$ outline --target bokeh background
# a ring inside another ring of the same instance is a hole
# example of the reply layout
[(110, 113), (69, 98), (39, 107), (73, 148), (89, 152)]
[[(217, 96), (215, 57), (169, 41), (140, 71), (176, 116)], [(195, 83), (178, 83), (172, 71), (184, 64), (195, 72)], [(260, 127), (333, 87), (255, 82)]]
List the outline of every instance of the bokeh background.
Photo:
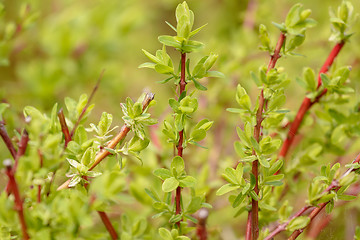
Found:
[[(33, 0), (29, 1), (11, 0), (0, 0), (6, 9), (0, 17), (0, 99), (10, 104), (10, 113), (7, 113), (7, 125), (10, 129), (22, 124), (22, 109), (29, 104), (46, 112), (50, 111), (56, 101), (62, 107), (66, 96), (76, 99), (83, 93), (90, 94), (101, 71), (106, 69), (99, 88), (93, 100), (95, 107), (89, 121), (97, 121), (103, 111), (113, 113), (115, 125), (122, 125), (120, 104), (127, 96), (135, 99), (145, 90), (150, 90), (156, 94), (157, 105), (151, 110), (154, 117), (159, 119), (161, 129), (162, 121), (170, 112), (167, 99), (174, 95), (175, 88), (172, 83), (161, 85), (155, 82), (164, 78), (152, 70), (136, 68), (142, 63), (148, 61), (140, 49), (153, 53), (162, 46), (157, 40), (157, 36), (172, 33), (165, 20), (175, 25), (175, 9), (180, 0), (159, 0), (155, 1), (135, 0)], [(236, 107), (235, 86), (241, 82), (255, 101), (258, 91), (250, 76), (250, 71), (256, 72), (260, 66), (267, 64), (269, 58), (268, 53), (259, 50), (258, 28), (261, 23), (267, 26), (274, 44), (280, 32), (270, 23), (282, 22), (291, 6), (300, 1), (288, 0), (271, 1), (267, 0), (189, 0), (188, 4), (195, 14), (195, 28), (208, 23), (195, 39), (205, 43), (205, 48), (199, 53), (192, 53), (190, 57), (194, 63), (204, 55), (213, 52), (220, 55), (214, 69), (222, 72), (227, 76), (223, 79), (204, 79), (202, 84), (207, 86), (208, 91), (196, 93), (200, 100), (200, 108), (195, 119), (207, 118), (216, 121), (203, 145), (212, 147), (206, 150), (191, 147), (186, 150), (185, 157), (192, 167), (191, 174), (204, 176), (200, 186), (203, 191), (214, 191), (222, 184), (221, 173), (225, 167), (233, 165), (238, 160), (233, 149), (233, 142), (237, 139), (234, 127), (242, 125), (237, 115), (225, 111), (226, 107)], [(285, 107), (291, 110), (287, 119), (293, 118), (306, 91), (296, 83), (295, 78), (301, 75), (304, 66), (309, 66), (318, 71), (331, 49), (334, 43), (328, 41), (330, 34), (329, 7), (337, 8), (341, 1), (337, 0), (302, 0), (303, 7), (312, 9), (312, 16), (319, 24), (308, 31), (305, 42), (297, 51), (304, 56), (294, 57), (282, 57), (277, 65), (283, 67), (292, 81), (286, 92), (287, 100)], [(238, 239), (244, 232), (246, 214), (233, 218), (234, 212), (225, 198), (215, 201), (215, 195), (210, 193), (208, 201), (214, 205), (208, 224), (215, 239)], [(359, 102), (360, 78), (360, 25), (357, 21), (352, 28), (355, 33), (338, 58), (336, 65), (352, 65), (350, 85), (356, 89), (355, 94), (351, 95), (350, 105)], [(148, 177), (156, 165), (156, 161), (169, 161), (168, 156), (172, 151), (171, 146), (166, 144), (161, 132), (154, 128), (154, 132), (163, 144), (160, 149), (151, 144), (148, 151), (149, 164), (144, 160), (144, 167), (134, 163), (133, 168), (143, 168), (141, 177), (134, 179), (133, 184), (146, 186)], [(143, 206), (131, 203), (135, 196), (124, 201), (131, 206), (135, 205), (134, 214), (142, 210)], [(336, 236), (329, 226), (320, 239), (327, 239)], [(344, 227), (336, 228), (340, 237), (354, 233)], [(344, 222), (348, 212), (356, 208), (350, 204), (347, 211), (336, 212)], [(357, 143), (354, 147), (344, 154), (344, 158), (351, 159), (356, 151)], [(302, 197), (290, 199), (300, 206), (304, 204), (306, 193)], [(1, 141), (0, 146), (3, 158), (8, 157), (8, 153)], [(352, 0), (356, 12), (360, 12), (360, 1)], [(353, 227), (359, 218), (358, 214), (350, 220)], [(176, 59), (180, 54), (169, 49), (169, 53)], [(215, 212), (221, 208), (221, 215)], [(304, 181), (305, 189), (309, 182)], [(309, 119), (308, 126), (313, 123)], [(151, 160), (157, 157), (161, 160)]]

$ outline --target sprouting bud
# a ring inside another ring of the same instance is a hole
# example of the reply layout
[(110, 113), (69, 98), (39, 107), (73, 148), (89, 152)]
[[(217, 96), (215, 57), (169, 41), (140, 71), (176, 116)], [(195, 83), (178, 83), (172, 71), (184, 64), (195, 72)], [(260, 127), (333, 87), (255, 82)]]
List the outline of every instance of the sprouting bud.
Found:
[(301, 20), (303, 21), (310, 16), (310, 15), (312, 11), (309, 9), (305, 9), (307, 10), (303, 10), (300, 15)]

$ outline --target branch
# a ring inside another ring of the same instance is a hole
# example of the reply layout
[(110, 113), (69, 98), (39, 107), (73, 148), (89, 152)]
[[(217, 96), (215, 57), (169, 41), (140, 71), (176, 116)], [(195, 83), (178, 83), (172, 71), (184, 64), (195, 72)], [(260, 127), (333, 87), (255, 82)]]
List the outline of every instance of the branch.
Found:
[(13, 169), (14, 173), (16, 172), (18, 164), (19, 158), (23, 156), (24, 155), (27, 148), (28, 143), (29, 139), (29, 137), (28, 133), (24, 128), (24, 130), (19, 143), (18, 146), (19, 147), (15, 158), (15, 161)]
[[(38, 153), (40, 164), (40, 168), (44, 167), (43, 166), (43, 155), (41, 151), (40, 150), (39, 148), (37, 152), (38, 152)], [(40, 203), (41, 201), (41, 186), (39, 183), (38, 187), (37, 198), (37, 202)]]
[[(309, 218), (310, 216), (310, 223), (321, 211), (330, 201), (327, 202), (323, 203), (322, 203), (310, 213)], [(329, 192), (333, 190), (333, 191), (337, 192), (340, 188), (338, 180), (334, 179), (332, 182), (324, 192)], [(299, 229), (294, 231), (288, 239), (289, 240), (294, 240), (303, 232), (306, 227), (305, 228)], [(340, 178), (341, 179), (348, 175), (351, 172), (357, 170), (353, 168), (351, 168), (347, 170)], [(360, 154), (358, 154), (356, 158), (352, 161), (352, 164), (357, 163), (360, 161)]]
[(14, 160), (16, 157), (16, 151), (10, 138), (4, 125), (6, 124), (2, 121), (0, 121), (0, 134), (3, 140), (11, 154)]
[[(17, 169), (18, 163), (19, 158), (23, 156), (26, 150), (28, 144), (29, 138), (27, 131), (24, 129), (22, 136), (18, 145), (19, 147), (15, 157), (15, 161), (14, 165), (12, 169), (14, 176), (15, 174)], [(9, 180), (5, 189), (8, 195), (10, 195), (11, 191), (11, 184)]]
[(78, 119), (73, 128), (70, 134), (70, 136), (71, 138), (74, 134), (76, 129), (80, 123), (81, 120), (85, 114), (85, 113), (89, 106), (91, 102), (91, 101), (95, 94), (98, 88), (102, 78), (105, 71), (105, 69), (103, 69), (99, 77), (95, 86), (92, 91), (90, 96), (86, 104), (82, 110), (81, 114), (79, 115)]
[[(106, 147), (109, 148), (114, 149), (118, 143), (124, 139), (129, 131), (132, 129), (124, 124), (121, 129), (119, 133), (110, 141)], [(94, 162), (88, 170), (89, 171), (90, 171), (94, 168), (106, 157), (111, 154), (104, 147), (96, 156)], [(147, 108), (150, 103), (154, 98), (154, 94), (152, 93), (147, 93), (143, 102), (143, 111)], [(69, 179), (56, 189), (59, 190), (68, 188), (69, 182), (70, 184), (71, 179)]]
[(106, 213), (101, 211), (97, 211), (100, 216), (100, 217), (106, 228), (110, 234), (112, 239), (114, 240), (119, 239), (118, 236), (118, 235), (110, 221), (109, 218)]
[(302, 208), (290, 218), (284, 223), (277, 226), (264, 240), (270, 240), (276, 236), (278, 234), (283, 231), (285, 231), (287, 226), (290, 222), (292, 220), (295, 218), (300, 216), (305, 213), (308, 209), (312, 208), (314, 208), (310, 206), (306, 206)]
[(198, 213), (197, 220), (198, 218), (198, 222), (196, 232), (199, 240), (207, 240), (207, 234), (206, 223), (209, 213), (207, 209), (203, 208), (201, 208)]
[(68, 127), (66, 123), (65, 118), (63, 111), (63, 109), (61, 108), (58, 113), (58, 116), (62, 131), (64, 135), (65, 141), (64, 149), (65, 148), (66, 148), (68, 143), (71, 141), (71, 136), (70, 136)]
[[(258, 238), (259, 234), (258, 211), (258, 201), (252, 199), (252, 208), (249, 212), (250, 215), (251, 213), (251, 217), (248, 217), (248, 221), (251, 220), (251, 233), (251, 238), (248, 238), (250, 234), (246, 233), (246, 240), (250, 240), (251, 239), (255, 240)], [(256, 115), (256, 124), (254, 128), (254, 137), (257, 142), (260, 140), (261, 124), (264, 118), (263, 117), (264, 106), (266, 105), (266, 101), (264, 97), (264, 91), (262, 88), (259, 98), (259, 106)], [(281, 33), (276, 46), (273, 54), (270, 59), (267, 70), (267, 73), (275, 67), (277, 60), (281, 57), (280, 52), (283, 45), (286, 39), (285, 33)], [(258, 184), (259, 164), (258, 160), (254, 160), (252, 164), (252, 173), (255, 177), (255, 186), (254, 190), (258, 195), (259, 191)], [(253, 148), (253, 155), (255, 155), (255, 151)], [(249, 226), (249, 221), (246, 225)], [(250, 229), (247, 227), (247, 231)]]
[(19, 218), (22, 231), (23, 239), (28, 240), (29, 236), (27, 232), (27, 226), (25, 221), (23, 207), (23, 203), (20, 196), (18, 186), (15, 179), (14, 174), (14, 172), (12, 168), (12, 162), (10, 159), (6, 159), (3, 163), (6, 168), (6, 173), (9, 179), (9, 180), (11, 187), (12, 194), (14, 195), (15, 203), (15, 209), (18, 213)]
[[(310, 98), (305, 97), (301, 105), (293, 122), (290, 127), (287, 137), (284, 142), (281, 149), (279, 154), (279, 158), (285, 158), (297, 132), (300, 125), (306, 113), (311, 107), (311, 106), (319, 101), (322, 96), (324, 96), (328, 89), (324, 89), (316, 98), (313, 102)], [(345, 42), (340, 42), (335, 45), (325, 62), (321, 68), (318, 77), (318, 88), (322, 85), (321, 79), (321, 73), (326, 73), (329, 69), (342, 48), (344, 46)]]
[[(186, 53), (182, 53), (181, 56), (181, 73), (179, 85), (180, 85), (180, 89), (179, 96), (185, 91), (186, 83), (187, 85), (185, 78), (185, 71), (186, 57)], [(181, 188), (179, 185), (176, 190), (176, 195), (175, 199), (176, 203), (176, 214), (181, 214)], [(177, 149), (178, 151), (177, 155), (181, 157), (183, 156), (183, 140), (184, 130), (181, 130), (179, 133), (179, 141), (177, 145)], [(180, 229), (180, 224), (181, 220), (177, 221), (176, 224)]]

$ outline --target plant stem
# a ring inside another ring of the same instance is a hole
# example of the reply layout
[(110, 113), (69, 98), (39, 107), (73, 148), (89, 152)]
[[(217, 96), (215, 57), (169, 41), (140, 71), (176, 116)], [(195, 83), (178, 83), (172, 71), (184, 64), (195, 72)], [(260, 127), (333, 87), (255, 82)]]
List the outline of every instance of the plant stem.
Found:
[[(279, 153), (279, 158), (285, 158), (297, 132), (300, 125), (306, 113), (311, 107), (311, 106), (319, 101), (322, 96), (324, 96), (328, 89), (324, 89), (316, 98), (313, 102), (310, 98), (305, 97), (300, 107), (294, 120), (291, 125), (286, 139), (285, 140)], [(333, 63), (335, 59), (344, 45), (345, 43), (346, 42), (341, 42), (336, 44), (330, 53), (325, 62), (321, 68), (318, 77), (318, 88), (322, 85), (321, 79), (321, 74), (327, 72)]]
[[(106, 147), (109, 148), (114, 149), (118, 143), (124, 139), (129, 131), (131, 130), (131, 128), (125, 125), (123, 125), (119, 133), (110, 141)], [(90, 171), (98, 165), (103, 159), (109, 155), (110, 155), (110, 152), (109, 152), (104, 148), (96, 155), (94, 163), (92, 164), (88, 170), (89, 171)], [(150, 103), (154, 98), (154, 94), (152, 93), (148, 93), (145, 97), (145, 98), (142, 104), (143, 104), (143, 111), (147, 108)], [(58, 190), (64, 189), (68, 188), (69, 182), (70, 184), (71, 179), (69, 179), (56, 189)]]
[[(181, 70), (179, 86), (180, 89), (179, 96), (185, 91), (186, 83), (187, 85), (185, 78), (185, 71), (186, 57), (186, 53), (181, 53)], [(181, 188), (179, 185), (176, 190), (176, 195), (175, 199), (176, 203), (176, 214), (181, 214)], [(183, 142), (184, 130), (181, 130), (179, 133), (179, 141), (177, 145), (177, 149), (178, 151), (177, 155), (181, 157), (183, 156)], [(180, 224), (181, 220), (177, 221), (176, 224), (180, 229)]]
[[(15, 175), (17, 169), (19, 158), (24, 155), (25, 152), (28, 144), (29, 138), (27, 131), (24, 129), (22, 136), (18, 145), (19, 147), (17, 152), (16, 152), (14, 165), (12, 168), (13, 174)], [(11, 184), (9, 180), (5, 189), (8, 195), (10, 195), (11, 191)]]
[[(43, 166), (43, 155), (41, 151), (39, 150), (41, 149), (38, 149), (38, 153), (40, 164), (40, 168), (44, 167)], [(38, 203), (42, 202), (41, 201), (41, 186), (39, 183), (38, 187), (37, 200)]]
[[(329, 202), (325, 202), (327, 203), (322, 203), (310, 213), (309, 217), (310, 219), (310, 223), (318, 214)], [(297, 238), (304, 230), (304, 228), (296, 230), (295, 230), (288, 239), (289, 240), (293, 240)]]
[(105, 69), (103, 69), (102, 72), (101, 72), (96, 84), (91, 93), (86, 104), (82, 110), (82, 111), (77, 120), (77, 121), (74, 126), (70, 134), (70, 138), (71, 137), (74, 135), (75, 131), (80, 123), (80, 122), (85, 114), (91, 102), (91, 101), (95, 94), (98, 88), (102, 78), (105, 71)]
[(58, 113), (58, 116), (62, 131), (64, 135), (65, 141), (64, 149), (65, 148), (66, 148), (68, 143), (71, 141), (71, 138), (68, 127), (66, 123), (65, 118), (63, 111), (63, 109), (61, 108)]
[(0, 121), (0, 134), (3, 140), (11, 154), (14, 160), (16, 157), (16, 151), (10, 138), (4, 125), (6, 124), (2, 121)]
[(29, 137), (28, 133), (24, 128), (24, 130), (19, 143), (18, 146), (18, 150), (15, 159), (15, 161), (13, 169), (14, 173), (16, 172), (18, 164), (19, 158), (23, 156), (24, 155), (27, 148), (28, 143), (29, 139)]
[[(321, 211), (330, 201), (327, 202), (319, 204), (319, 207), (315, 208), (310, 214), (309, 216), (310, 218), (310, 223)], [(328, 186), (324, 192), (329, 192), (333, 190), (333, 191), (337, 192), (340, 188), (338, 180), (334, 179), (330, 185)], [(288, 239), (289, 240), (293, 240), (295, 239), (303, 232), (306, 227), (305, 228), (299, 229), (294, 231)], [(348, 175), (348, 174), (357, 169), (351, 168), (347, 170), (340, 178), (341, 179)], [(352, 164), (360, 162), (360, 154), (358, 154), (356, 158), (352, 161)]]
[[(249, 212), (251, 215), (251, 217), (248, 216), (248, 221), (251, 220), (251, 233), (251, 238), (248, 238), (250, 234), (248, 234), (249, 227), (249, 221), (247, 224), (247, 231), (246, 236), (247, 236), (246, 240), (251, 240), (249, 239), (255, 240), (258, 238), (259, 234), (258, 211), (258, 201), (252, 199), (252, 208)], [(261, 141), (260, 140), (261, 130), (261, 124), (263, 120), (263, 113), (266, 103), (263, 88), (260, 93), (259, 100), (259, 106), (257, 110), (256, 117), (256, 124), (254, 128), (254, 137), (257, 142)], [(275, 67), (277, 60), (281, 57), (280, 52), (283, 45), (286, 39), (286, 35), (283, 33), (281, 33), (276, 46), (273, 54), (270, 59), (267, 70), (267, 73)], [(255, 185), (254, 190), (257, 195), (259, 193), (258, 182), (259, 168), (259, 164), (258, 160), (254, 160), (252, 164), (252, 173), (255, 177)], [(254, 148), (253, 150), (253, 155), (256, 155)]]
[(11, 187), (12, 194), (14, 195), (15, 201), (15, 209), (18, 213), (22, 231), (23, 239), (28, 240), (29, 236), (27, 232), (27, 226), (25, 221), (23, 207), (23, 203), (20, 196), (18, 186), (15, 179), (14, 174), (14, 172), (12, 168), (12, 163), (10, 159), (4, 160), (4, 164), (6, 168), (6, 173), (9, 179), (9, 180)]
[(313, 208), (310, 206), (306, 206), (302, 208), (290, 218), (284, 223), (277, 226), (264, 240), (270, 240), (276, 236), (278, 234), (283, 231), (285, 231), (287, 226), (290, 222), (292, 220), (295, 218), (300, 216), (305, 213), (308, 209)]
[(202, 208), (198, 211), (198, 215), (197, 217), (198, 221), (197, 228), (196, 232), (199, 240), (207, 240), (207, 234), (206, 223), (209, 213), (207, 209), (203, 208)]
[(106, 213), (101, 211), (97, 211), (100, 216), (100, 217), (106, 228), (110, 234), (112, 239), (114, 240), (118, 239), (118, 235), (110, 221), (110, 220)]

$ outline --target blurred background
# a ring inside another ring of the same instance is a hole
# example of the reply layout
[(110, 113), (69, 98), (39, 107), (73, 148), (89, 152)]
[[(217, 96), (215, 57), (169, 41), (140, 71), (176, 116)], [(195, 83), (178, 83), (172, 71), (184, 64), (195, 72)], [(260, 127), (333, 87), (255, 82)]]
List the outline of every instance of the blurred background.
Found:
[[(122, 113), (119, 104), (129, 97), (136, 99), (145, 90), (149, 90), (156, 94), (157, 105), (151, 109), (153, 116), (159, 119), (161, 129), (163, 120), (170, 112), (167, 98), (174, 96), (175, 86), (170, 82), (164, 85), (155, 82), (165, 79), (154, 71), (136, 68), (142, 63), (148, 61), (140, 49), (153, 53), (162, 46), (157, 40), (158, 35), (174, 34), (165, 21), (176, 24), (174, 12), (179, 0), (159, 0), (155, 1), (135, 0), (31, 0), (27, 1), (13, 0), (0, 0), (4, 7), (0, 21), (0, 99), (11, 106), (6, 118), (8, 128), (22, 126), (22, 108), (31, 105), (48, 113), (56, 101), (62, 107), (66, 96), (76, 99), (83, 93), (90, 94), (101, 71), (105, 69), (102, 81), (93, 101), (95, 107), (89, 121), (98, 121), (103, 111), (113, 113), (115, 125), (122, 125)], [(221, 79), (204, 79), (202, 83), (209, 91), (196, 93), (200, 100), (200, 107), (195, 120), (206, 118), (213, 120), (214, 124), (203, 145), (212, 147), (207, 150), (192, 147), (186, 149), (185, 158), (192, 167), (189, 173), (205, 176), (198, 189), (205, 192), (214, 191), (222, 184), (221, 173), (225, 167), (234, 165), (238, 160), (233, 149), (233, 142), (237, 139), (235, 127), (242, 125), (237, 115), (225, 111), (229, 107), (236, 107), (235, 88), (239, 82), (248, 90), (254, 102), (259, 91), (250, 77), (250, 71), (257, 72), (259, 67), (268, 63), (269, 59), (268, 53), (259, 51), (258, 24), (265, 24), (269, 31), (272, 43), (276, 43), (279, 32), (271, 23), (275, 22), (279, 23), (283, 22), (289, 9), (299, 1), (291, 0), (270, 1), (266, 0), (189, 0), (188, 4), (195, 14), (194, 28), (209, 23), (195, 38), (206, 44), (201, 53), (193, 53), (189, 56), (194, 63), (204, 55), (214, 52), (220, 56), (213, 69), (223, 72), (227, 78)], [(319, 24), (307, 32), (305, 43), (297, 50), (302, 56), (281, 58), (278, 63), (288, 74), (288, 78), (292, 80), (286, 92), (287, 102), (285, 107), (291, 110), (287, 117), (292, 120), (306, 91), (296, 83), (295, 78), (301, 76), (304, 67), (311, 66), (317, 73), (335, 43), (327, 41), (330, 35), (329, 7), (337, 8), (341, 1), (337, 0), (315, 1), (311, 0), (302, 0), (303, 7), (312, 9), (312, 16)], [(246, 213), (233, 219), (234, 211), (225, 198), (215, 199), (215, 194), (210, 194), (208, 200), (214, 207), (214, 214), (210, 214), (208, 225), (215, 239), (237, 239), (244, 234)], [(349, 43), (345, 46), (336, 62), (339, 66), (352, 65), (350, 85), (357, 90), (351, 97), (350, 105), (359, 102), (360, 52), (359, 32), (355, 32)], [(163, 149), (151, 145), (142, 171), (143, 177), (135, 178), (133, 185), (147, 185), (146, 179), (159, 161), (168, 161), (172, 150), (159, 130), (153, 128), (155, 134), (163, 143)], [(328, 239), (333, 233), (329, 227), (320, 239)], [(1, 141), (0, 148), (4, 159), (9, 154)], [(169, 48), (168, 52), (176, 59), (179, 59), (179, 53)], [(360, 1), (353, 0), (355, 12), (359, 12)], [(345, 155), (350, 160), (354, 154), (355, 150), (350, 149)], [(302, 207), (307, 193), (296, 202)], [(358, 21), (351, 29), (358, 31), (360, 26)], [(340, 233), (344, 234), (347, 228), (339, 228)], [(216, 209), (223, 209), (222, 214), (216, 214)], [(141, 168), (137, 163), (132, 168)], [(336, 213), (344, 217), (345, 212)], [(356, 217), (351, 221), (356, 225)]]

